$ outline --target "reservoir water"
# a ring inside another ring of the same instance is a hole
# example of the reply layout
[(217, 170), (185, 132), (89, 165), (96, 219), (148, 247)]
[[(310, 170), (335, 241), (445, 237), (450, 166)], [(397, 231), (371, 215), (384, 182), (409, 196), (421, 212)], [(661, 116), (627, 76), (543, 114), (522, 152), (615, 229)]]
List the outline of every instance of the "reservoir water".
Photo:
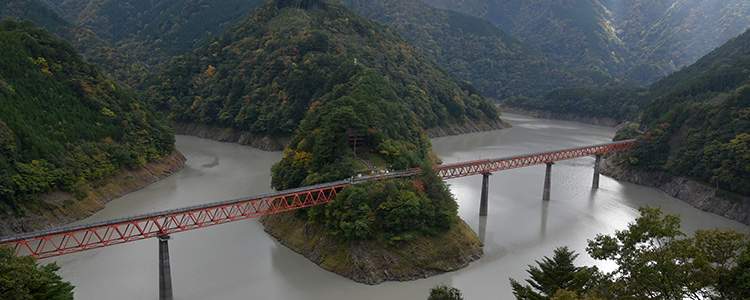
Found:
[[(609, 234), (623, 229), (638, 216), (638, 207), (643, 205), (660, 206), (665, 213), (681, 215), (683, 232), (690, 233), (702, 228), (750, 230), (749, 226), (698, 210), (655, 189), (616, 181), (603, 176), (598, 190), (591, 189), (594, 159), (590, 157), (556, 163), (552, 169), (551, 201), (541, 201), (545, 165), (498, 172), (490, 177), (489, 216), (478, 218), (481, 175), (447, 181), (459, 204), (459, 214), (485, 241), (483, 257), (462, 270), (411, 282), (389, 282), (373, 286), (357, 283), (324, 270), (300, 255), (284, 247), (266, 233), (257, 218), (175, 234), (169, 243), (174, 296), (178, 299), (426, 299), (430, 289), (440, 283), (460, 288), (465, 299), (512, 299), (508, 278), (525, 279), (527, 266), (549, 255), (557, 247), (566, 245), (581, 254), (576, 263), (611, 268), (609, 264), (596, 261), (585, 255), (586, 242), (600, 233)], [(105, 209), (78, 223), (86, 223), (271, 192), (269, 167), (281, 158), (282, 152), (266, 152), (243, 146), (178, 135), (177, 147), (188, 159), (184, 170), (146, 188), (110, 202)], [(74, 285), (75, 299), (158, 299), (158, 241), (149, 239), (42, 260), (42, 264), (55, 261), (61, 266), (60, 274)], [(506, 114), (502, 117), (515, 126), (509, 129), (433, 139), (433, 148), (445, 163), (508, 156), (609, 142), (615, 129), (562, 121), (544, 120)]]

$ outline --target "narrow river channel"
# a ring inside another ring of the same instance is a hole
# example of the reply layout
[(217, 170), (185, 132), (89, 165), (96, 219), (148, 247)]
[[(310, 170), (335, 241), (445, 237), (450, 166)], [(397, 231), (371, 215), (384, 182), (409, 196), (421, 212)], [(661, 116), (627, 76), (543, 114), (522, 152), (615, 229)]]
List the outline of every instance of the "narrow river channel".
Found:
[[(407, 282), (390, 282), (373, 286), (357, 283), (324, 270), (280, 244), (266, 233), (257, 219), (253, 219), (175, 234), (169, 243), (175, 299), (426, 299), (430, 288), (441, 283), (459, 288), (466, 299), (512, 299), (508, 278), (525, 279), (527, 265), (551, 254), (556, 247), (566, 245), (580, 254), (577, 264), (595, 264), (607, 270), (611, 265), (593, 260), (585, 254), (586, 241), (601, 233), (607, 234), (623, 229), (638, 216), (637, 208), (642, 205), (659, 206), (667, 213), (681, 215), (683, 232), (689, 233), (701, 228), (750, 230), (748, 226), (696, 209), (655, 189), (624, 183), (602, 176), (599, 190), (591, 189), (594, 159), (590, 157), (556, 163), (552, 169), (551, 201), (541, 201), (545, 165), (535, 166), (495, 173), (490, 179), (489, 216), (478, 218), (481, 176), (449, 180), (449, 185), (459, 204), (459, 214), (485, 241), (484, 256), (465, 269), (425, 279)], [(105, 209), (79, 223), (87, 223), (270, 192), (270, 166), (281, 158), (282, 152), (266, 152), (243, 146), (178, 135), (177, 146), (189, 160), (184, 170), (151, 186), (110, 202)], [(57, 260), (62, 276), (76, 286), (75, 299), (158, 299), (158, 243), (156, 238), (42, 260), (42, 264)], [(508, 156), (608, 142), (615, 133), (615, 129), (570, 122), (537, 119), (505, 113), (504, 118), (514, 125), (509, 129), (433, 139), (433, 148), (445, 163)]]

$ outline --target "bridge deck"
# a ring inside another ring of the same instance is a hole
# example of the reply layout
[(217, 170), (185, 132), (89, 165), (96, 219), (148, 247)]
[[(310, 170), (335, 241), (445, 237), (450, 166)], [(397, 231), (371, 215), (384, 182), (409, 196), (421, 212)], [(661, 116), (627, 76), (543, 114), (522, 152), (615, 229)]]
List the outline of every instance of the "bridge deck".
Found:
[[(113, 245), (241, 220), (311, 206), (328, 203), (346, 186), (374, 180), (412, 176), (420, 173), (421, 169), (411, 169), (403, 171), (369, 176), (355, 177), (346, 180), (287, 190), (261, 195), (224, 201), (89, 224), (38, 231), (16, 235), (0, 237), (0, 246), (11, 245), (15, 250), (17, 255), (32, 255), (38, 258), (45, 258)], [(630, 149), (634, 148), (635, 140), (623, 141), (570, 149), (493, 159), (487, 159), (435, 166), (436, 171), (441, 178), (448, 179), (516, 168)]]

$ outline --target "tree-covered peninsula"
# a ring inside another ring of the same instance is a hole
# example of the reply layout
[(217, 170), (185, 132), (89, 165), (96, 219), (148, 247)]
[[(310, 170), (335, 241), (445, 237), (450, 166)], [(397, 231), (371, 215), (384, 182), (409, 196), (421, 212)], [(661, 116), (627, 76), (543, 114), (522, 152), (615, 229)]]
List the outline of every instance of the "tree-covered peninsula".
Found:
[[(412, 46), (394, 30), (357, 14), (336, 1), (322, 0), (287, 1), (271, 0), (211, 42), (170, 62), (150, 91), (152, 101), (159, 109), (170, 112), (170, 118), (178, 123), (196, 123), (245, 132), (259, 136), (289, 139), (282, 160), (272, 167), (272, 186), (279, 190), (339, 180), (376, 170), (430, 167), (436, 160), (430, 149), (429, 135), (499, 128), (503, 126), (496, 108), (469, 84), (456, 80)], [(346, 188), (328, 205), (264, 218), (267, 230), (282, 242), (328, 269), (360, 281), (374, 283), (386, 280), (407, 280), (456, 269), (477, 258), (482, 253), (477, 237), (457, 216), (457, 205), (444, 184), (431, 172), (415, 178), (368, 183)]]
[(95, 208), (89, 206), (72, 208), (89, 196), (93, 183), (126, 170), (137, 170), (150, 162), (159, 161), (172, 155), (174, 148), (173, 132), (166, 120), (133, 95), (108, 79), (97, 66), (84, 63), (70, 44), (27, 21), (4, 20), (0, 25), (0, 93), (0, 193), (3, 231), (27, 231), (46, 224), (30, 222), (19, 224), (12, 220), (25, 216), (52, 213), (56, 218), (68, 214), (80, 216)]

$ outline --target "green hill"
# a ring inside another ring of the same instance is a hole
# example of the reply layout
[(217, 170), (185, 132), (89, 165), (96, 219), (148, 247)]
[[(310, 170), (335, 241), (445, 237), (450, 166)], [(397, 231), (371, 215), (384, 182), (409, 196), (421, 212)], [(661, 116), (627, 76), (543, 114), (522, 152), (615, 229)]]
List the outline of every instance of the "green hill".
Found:
[[(272, 167), (272, 186), (279, 190), (344, 179), (374, 170), (399, 169), (432, 165), (431, 145), (426, 131), (469, 126), (474, 127), (497, 128), (501, 126), (495, 106), (478, 94), (474, 88), (453, 78), (411, 45), (393, 29), (357, 14), (339, 2), (330, 0), (272, 0), (206, 45), (177, 58), (166, 65), (157, 83), (150, 92), (158, 108), (171, 112), (171, 119), (180, 122), (196, 122), (275, 137), (282, 136), (291, 137), (281, 161)], [(456, 202), (433, 171), (421, 177), (364, 184), (344, 189), (333, 202), (326, 205), (271, 217), (279, 227), (299, 219), (328, 234), (339, 249), (348, 249), (357, 240), (375, 241), (379, 249), (418, 238), (436, 239), (436, 243), (452, 238), (446, 233), (459, 224)], [(350, 257), (326, 252), (323, 256), (344, 264), (351, 264)], [(436, 260), (466, 255), (456, 252), (445, 252)], [(477, 237), (465, 234), (460, 239), (475, 242)], [(283, 235), (279, 239), (286, 244), (291, 237)]]
[(144, 64), (132, 57), (127, 55), (99, 37), (92, 31), (73, 24), (67, 21), (51, 7), (41, 0), (8, 0), (0, 2), (0, 19), (11, 18), (18, 20), (29, 20), (46, 29), (50, 32), (70, 42), (83, 57), (86, 62), (97, 64), (115, 80), (132, 88), (138, 88), (151, 73)]
[(266, 0), (225, 0), (219, 1), (197, 0), (167, 0), (163, 1), (141, 0), (122, 1), (118, 0), (50, 0), (51, 3), (61, 10), (66, 18), (75, 24), (93, 31), (98, 35), (140, 61), (150, 65), (160, 65), (167, 62), (173, 57), (199, 47), (232, 26), (235, 22), (258, 6)]
[(440, 8), (456, 10), (486, 19), (525, 43), (535, 48), (563, 66), (599, 71), (614, 77), (622, 75), (629, 69), (632, 56), (630, 52), (620, 40), (611, 24), (607, 8), (596, 0), (558, 1), (534, 0), (528, 1), (494, 0), (474, 0), (460, 1), (438, 0), (425, 0), (426, 3)]
[(497, 113), (493, 105), (479, 95), (474, 88), (449, 76), (445, 71), (409, 44), (396, 31), (356, 14), (337, 2), (321, 1), (326, 9), (300, 9), (288, 8), (274, 0), (241, 21), (221, 36), (202, 47), (178, 58), (166, 65), (151, 93), (155, 105), (161, 109), (170, 111), (172, 120), (183, 122), (197, 122), (274, 137), (288, 137), (293, 135), (310, 108), (347, 94), (339, 87), (350, 83), (361, 70), (367, 69), (381, 77), (402, 104), (415, 114), (416, 124), (427, 130), (461, 125), (467, 122), (496, 122)]
[(539, 52), (499, 29), (488, 21), (459, 12), (436, 9), (416, 0), (399, 1), (393, 0), (374, 1), (354, 0), (344, 0), (345, 4), (364, 15), (391, 26), (424, 52), (429, 58), (434, 60), (444, 67), (455, 77), (469, 82), (476, 87), (487, 97), (498, 99), (514, 97), (535, 97), (543, 95), (555, 88), (577, 85), (602, 86), (610, 80), (605, 74), (585, 74), (581, 72), (572, 72), (563, 68), (557, 63), (547, 58)]
[(86, 193), (80, 188), (83, 184), (112, 174), (119, 170), (138, 167), (172, 153), (174, 146), (172, 130), (164, 119), (156, 115), (149, 107), (106, 77), (97, 66), (84, 63), (70, 44), (27, 21), (19, 22), (5, 19), (0, 26), (0, 91), (0, 186), (0, 205), (9, 208), (2, 211), (15, 211), (29, 205), (44, 205), (38, 198), (38, 194), (56, 190), (63, 190), (82, 197)]
[(639, 141), (636, 149), (622, 160), (623, 165), (642, 170), (666, 170), (675, 175), (693, 177), (728, 191), (750, 196), (750, 141), (750, 78), (747, 73), (750, 68), (750, 31), (731, 40), (702, 58), (692, 65), (653, 84), (647, 96), (651, 101), (644, 111), (642, 123), (648, 125), (648, 130), (640, 136), (633, 128), (625, 128), (618, 132), (618, 138), (638, 137)]

